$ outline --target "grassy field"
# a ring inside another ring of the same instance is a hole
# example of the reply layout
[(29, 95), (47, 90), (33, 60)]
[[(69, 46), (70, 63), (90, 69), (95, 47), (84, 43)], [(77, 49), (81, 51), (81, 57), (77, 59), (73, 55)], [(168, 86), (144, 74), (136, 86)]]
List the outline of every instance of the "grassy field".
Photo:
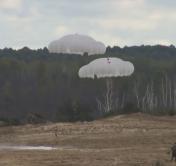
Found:
[[(50, 151), (34, 150), (0, 150), (0, 166), (155, 166), (158, 161), (160, 161), (161, 165), (169, 166), (176, 165), (176, 163), (170, 161), (170, 154), (168, 153), (172, 144), (176, 142), (176, 117), (157, 117), (141, 114), (133, 114), (129, 115), (122, 115), (93, 122), (63, 123), (39, 125), (30, 125), (15, 127), (0, 127), (0, 145), (41, 145), (57, 147), (59, 149)], [(57, 127), (57, 138), (54, 131)]]

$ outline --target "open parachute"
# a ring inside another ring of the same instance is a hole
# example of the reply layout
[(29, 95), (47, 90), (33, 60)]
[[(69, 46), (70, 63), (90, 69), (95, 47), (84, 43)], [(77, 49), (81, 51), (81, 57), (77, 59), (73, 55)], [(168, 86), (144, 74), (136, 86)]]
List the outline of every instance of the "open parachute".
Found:
[(132, 63), (127, 61), (123, 61), (123, 60), (119, 58), (113, 58), (115, 57), (110, 58), (111, 57), (107, 58), (101, 58), (94, 60), (88, 64), (80, 68), (79, 73), (78, 72), (79, 77), (84, 78), (93, 78), (93, 80), (96, 76), (98, 78), (113, 77), (117, 77), (130, 76), (134, 71), (134, 67)]
[(72, 35), (67, 35), (59, 39), (54, 41), (49, 44), (48, 48), (51, 53), (58, 53), (75, 54), (79, 54), (83, 55), (84, 53), (88, 53), (88, 55), (99, 54), (104, 54), (106, 50), (106, 49), (105, 45), (101, 42), (99, 42), (90, 37), (85, 35), (74, 34)]

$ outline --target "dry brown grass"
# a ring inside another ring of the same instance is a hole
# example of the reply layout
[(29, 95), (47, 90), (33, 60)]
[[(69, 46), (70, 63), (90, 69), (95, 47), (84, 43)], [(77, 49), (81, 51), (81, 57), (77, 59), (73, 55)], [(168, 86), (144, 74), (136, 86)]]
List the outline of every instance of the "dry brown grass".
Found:
[[(0, 144), (10, 144), (37, 145), (48, 145), (57, 146), (58, 150), (48, 151), (18, 151), (0, 150), (0, 166), (75, 166), (154, 166), (158, 161), (164, 165), (169, 166), (176, 165), (176, 163), (170, 161), (169, 149), (174, 142), (176, 142), (176, 117), (156, 117), (140, 114), (133, 114), (129, 115), (123, 115), (98, 121), (82, 123), (64, 123), (41, 125), (30, 125), (15, 127), (6, 127), (0, 128)], [(58, 137), (56, 138), (53, 132), (56, 126), (58, 129)]]

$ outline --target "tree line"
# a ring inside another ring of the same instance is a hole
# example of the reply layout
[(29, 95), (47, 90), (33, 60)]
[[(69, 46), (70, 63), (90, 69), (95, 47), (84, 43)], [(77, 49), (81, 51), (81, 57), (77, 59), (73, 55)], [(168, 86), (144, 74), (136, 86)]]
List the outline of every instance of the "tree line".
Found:
[[(50, 53), (47, 48), (32, 50), (26, 47), (18, 50), (14, 50), (10, 48), (5, 48), (0, 50), (0, 120), (9, 124), (38, 123), (50, 121), (72, 121), (89, 121), (110, 115), (135, 112), (142, 112), (160, 115), (166, 115), (164, 114), (174, 115), (176, 111), (176, 48), (172, 45), (168, 47), (159, 45), (154, 46), (138, 46), (119, 48), (121, 47), (107, 47), (105, 55), (98, 55), (88, 56), (87, 54), (83, 55), (58, 54)], [(109, 85), (106, 84), (106, 79), (80, 79), (78, 76), (78, 69), (82, 66), (97, 58), (109, 56), (118, 57), (130, 61), (134, 64), (135, 70), (134, 74), (130, 77), (112, 78)]]

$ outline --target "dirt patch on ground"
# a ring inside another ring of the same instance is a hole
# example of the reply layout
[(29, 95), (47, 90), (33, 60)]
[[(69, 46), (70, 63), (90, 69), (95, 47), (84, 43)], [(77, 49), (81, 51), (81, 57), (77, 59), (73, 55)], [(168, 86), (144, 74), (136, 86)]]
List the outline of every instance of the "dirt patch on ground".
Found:
[[(0, 144), (22, 145), (41, 146), (50, 146), (59, 148), (50, 151), (34, 150), (6, 150), (0, 151), (0, 165), (5, 166), (117, 166), (154, 166), (157, 161), (164, 165), (169, 166), (176, 165), (176, 163), (170, 161), (170, 157), (169, 150), (173, 143), (176, 142), (176, 117), (158, 117), (141, 114), (132, 114), (130, 115), (122, 115), (93, 122), (75, 123), (63, 123), (40, 125), (30, 125), (15, 127), (4, 127), (0, 128)], [(57, 128), (57, 137), (54, 135)]]

